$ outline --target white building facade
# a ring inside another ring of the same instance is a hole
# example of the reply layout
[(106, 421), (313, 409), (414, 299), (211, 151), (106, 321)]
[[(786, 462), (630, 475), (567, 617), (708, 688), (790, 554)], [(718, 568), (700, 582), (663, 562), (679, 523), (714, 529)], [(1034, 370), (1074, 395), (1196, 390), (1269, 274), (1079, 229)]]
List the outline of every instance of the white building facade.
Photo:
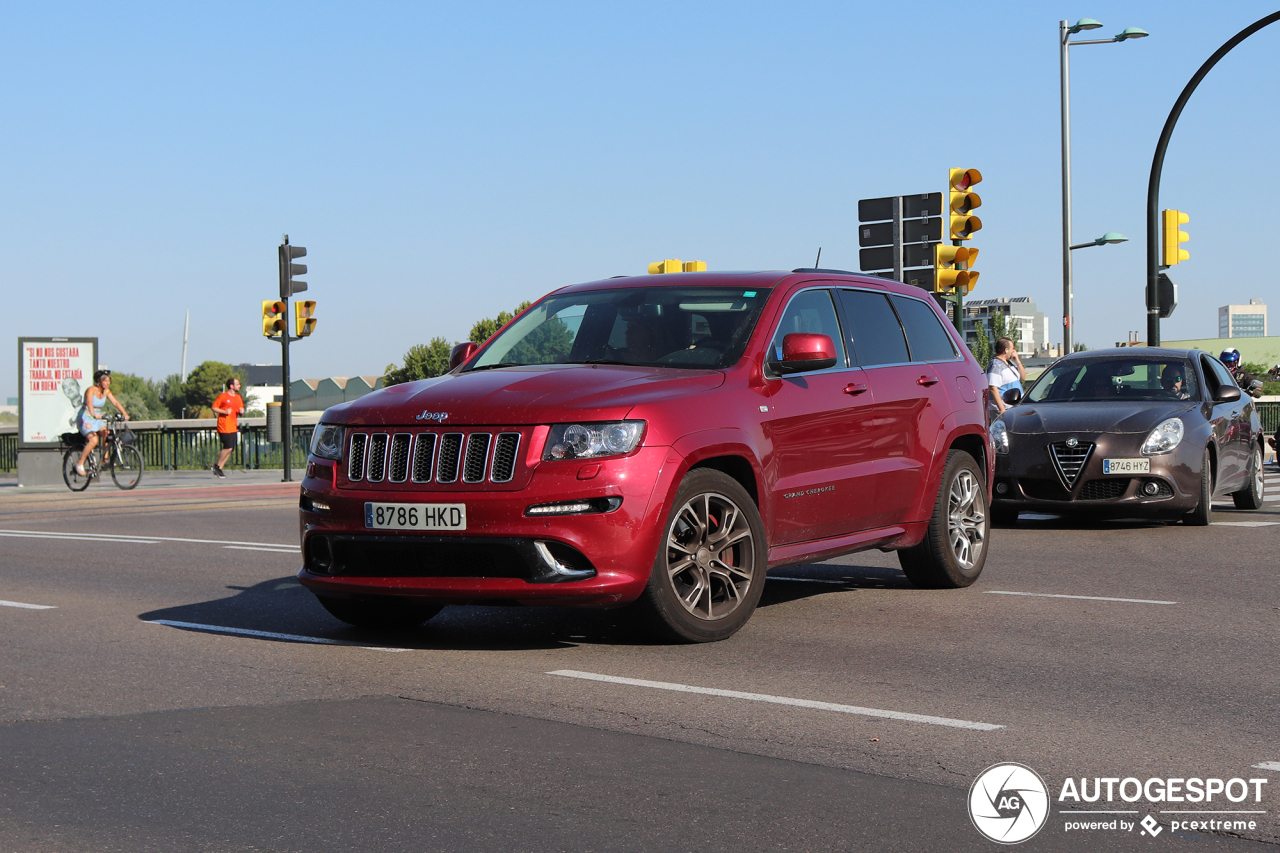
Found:
[(1250, 299), (1248, 305), (1229, 305), (1218, 307), (1218, 338), (1267, 337), (1267, 309), (1261, 299)]

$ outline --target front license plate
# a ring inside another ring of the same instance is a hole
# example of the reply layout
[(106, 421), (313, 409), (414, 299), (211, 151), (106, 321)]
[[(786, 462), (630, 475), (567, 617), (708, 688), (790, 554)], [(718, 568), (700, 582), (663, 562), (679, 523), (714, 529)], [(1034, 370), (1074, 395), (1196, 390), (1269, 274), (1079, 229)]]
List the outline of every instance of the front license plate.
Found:
[(1129, 459), (1103, 459), (1103, 474), (1127, 474), (1150, 473), (1150, 458), (1131, 458)]
[(466, 506), (460, 503), (442, 504), (377, 503), (365, 502), (365, 527), (375, 529), (446, 530), (452, 531), (466, 530)]

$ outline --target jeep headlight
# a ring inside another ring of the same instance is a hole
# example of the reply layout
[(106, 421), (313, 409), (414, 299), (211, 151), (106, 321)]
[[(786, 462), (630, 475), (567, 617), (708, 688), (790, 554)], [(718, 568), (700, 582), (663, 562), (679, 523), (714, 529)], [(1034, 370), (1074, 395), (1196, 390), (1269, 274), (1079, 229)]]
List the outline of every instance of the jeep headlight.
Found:
[(345, 435), (345, 427), (337, 425), (320, 423), (316, 426), (313, 432), (310, 454), (317, 457), (337, 461), (341, 461)]
[(1185, 428), (1181, 419), (1176, 417), (1167, 419), (1154, 428), (1143, 443), (1141, 450), (1142, 455), (1157, 455), (1170, 452), (1179, 445), (1185, 434)]
[(994, 421), (991, 426), (990, 430), (996, 453), (1000, 455), (1007, 455), (1010, 451), (1010, 442), (1008, 429), (1003, 419), (1001, 418)]
[(640, 420), (604, 423), (558, 424), (551, 426), (543, 456), (544, 460), (596, 458), (628, 454), (637, 447), (644, 433), (645, 422)]

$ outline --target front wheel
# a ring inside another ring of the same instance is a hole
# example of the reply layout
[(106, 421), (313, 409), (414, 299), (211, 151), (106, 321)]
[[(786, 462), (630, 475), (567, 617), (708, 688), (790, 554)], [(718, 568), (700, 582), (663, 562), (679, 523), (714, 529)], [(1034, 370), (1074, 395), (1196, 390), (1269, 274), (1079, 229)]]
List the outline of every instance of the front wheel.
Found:
[(968, 586), (975, 582), (984, 567), (990, 526), (987, 510), (986, 480), (972, 456), (963, 451), (951, 450), (948, 455), (939, 492), (925, 537), (919, 544), (898, 552), (900, 564), (904, 573), (913, 585), (925, 588), (959, 588)]
[(730, 476), (712, 469), (698, 469), (688, 473), (678, 489), (659, 544), (649, 582), (637, 605), (655, 632), (663, 638), (680, 642), (709, 642), (729, 638), (746, 624), (760, 600), (767, 569), (767, 539), (757, 507), (745, 489)]
[(1264, 495), (1265, 475), (1262, 450), (1260, 446), (1255, 445), (1251, 454), (1248, 470), (1248, 483), (1245, 488), (1232, 494), (1235, 506), (1240, 509), (1257, 510), (1262, 508)]
[(423, 604), (391, 598), (372, 600), (362, 600), (317, 596), (319, 602), (332, 616), (353, 627), (376, 630), (399, 630), (417, 627), (434, 617), (443, 609), (443, 605)]
[(86, 474), (82, 476), (76, 472), (75, 468), (81, 451), (78, 447), (69, 450), (64, 454), (63, 471), (64, 481), (70, 490), (78, 492), (85, 490), (92, 479), (89, 467), (94, 454), (86, 458)]
[(111, 472), (113, 481), (121, 490), (130, 490), (136, 487), (140, 481), (144, 468), (144, 463), (141, 455), (137, 448), (132, 446), (121, 446), (112, 453), (112, 459)]
[(1211, 523), (1212, 513), (1213, 477), (1210, 450), (1206, 447), (1202, 459), (1202, 468), (1199, 495), (1199, 503), (1195, 509), (1183, 515), (1182, 519), (1183, 523), (1189, 526), (1207, 526)]

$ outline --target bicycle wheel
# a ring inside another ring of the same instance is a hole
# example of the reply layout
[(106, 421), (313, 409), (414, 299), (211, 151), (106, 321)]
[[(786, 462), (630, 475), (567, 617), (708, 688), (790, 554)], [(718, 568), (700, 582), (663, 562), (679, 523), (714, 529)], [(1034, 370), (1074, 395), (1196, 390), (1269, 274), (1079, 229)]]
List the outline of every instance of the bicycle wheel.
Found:
[(129, 490), (135, 488), (140, 481), (144, 468), (143, 460), (139, 451), (134, 446), (117, 446), (111, 454), (111, 472), (113, 481), (121, 490)]
[(80, 449), (72, 448), (64, 453), (63, 470), (64, 480), (69, 489), (79, 492), (85, 490), (89, 484), (91, 479), (86, 468), (86, 475), (82, 476), (76, 472), (75, 468), (80, 454)]

